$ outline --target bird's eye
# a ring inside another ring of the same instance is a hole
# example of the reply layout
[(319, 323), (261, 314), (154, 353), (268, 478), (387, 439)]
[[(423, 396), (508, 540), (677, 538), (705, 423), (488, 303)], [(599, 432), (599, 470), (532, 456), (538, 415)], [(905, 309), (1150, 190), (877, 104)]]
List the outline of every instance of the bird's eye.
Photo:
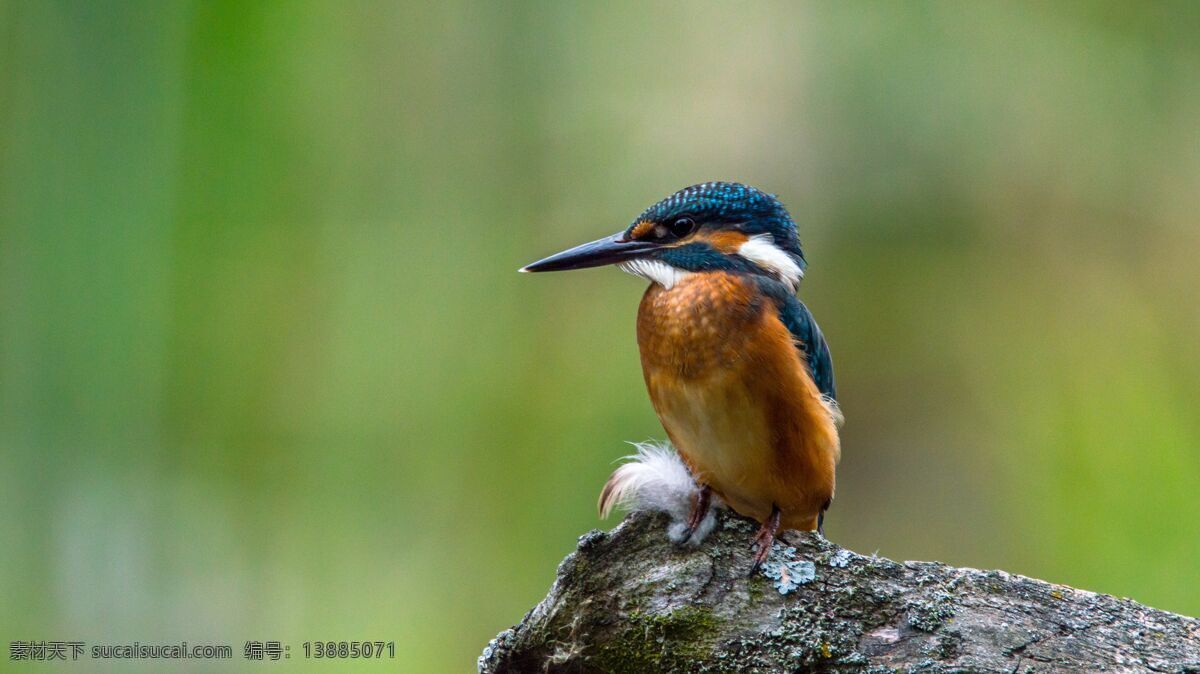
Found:
[(670, 228), (672, 234), (677, 237), (681, 237), (685, 236), (693, 231), (695, 227), (695, 223), (693, 219), (686, 217), (681, 217), (676, 219), (671, 223)]

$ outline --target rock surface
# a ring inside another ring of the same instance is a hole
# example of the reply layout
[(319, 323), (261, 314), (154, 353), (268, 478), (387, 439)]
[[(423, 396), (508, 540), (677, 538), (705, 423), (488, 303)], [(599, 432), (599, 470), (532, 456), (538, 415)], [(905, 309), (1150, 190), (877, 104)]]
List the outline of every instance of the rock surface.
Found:
[(789, 533), (786, 545), (776, 545), (762, 573), (749, 577), (749, 539), (756, 525), (724, 512), (715, 532), (696, 549), (679, 549), (666, 541), (664, 516), (635, 512), (609, 534), (594, 530), (580, 538), (578, 549), (562, 562), (550, 594), (515, 626), (495, 637), (479, 659), (479, 671), (486, 674), (553, 672), (1047, 672), (1200, 672), (1200, 621), (1120, 599), (1002, 572), (950, 567), (939, 563), (894, 561), (855, 554), (812, 534)]

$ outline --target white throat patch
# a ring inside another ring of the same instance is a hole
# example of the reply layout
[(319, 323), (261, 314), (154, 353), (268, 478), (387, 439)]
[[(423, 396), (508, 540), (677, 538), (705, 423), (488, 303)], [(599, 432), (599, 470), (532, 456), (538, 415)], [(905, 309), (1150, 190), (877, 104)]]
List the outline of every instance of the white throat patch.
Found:
[(800, 281), (803, 277), (803, 271), (791, 256), (778, 247), (774, 242), (774, 238), (769, 234), (755, 234), (739, 247), (738, 254), (759, 266), (773, 273), (794, 291), (798, 288)]
[(644, 258), (640, 258), (619, 263), (617, 267), (626, 272), (644, 278), (667, 289), (671, 288), (682, 279), (691, 274), (691, 272), (679, 269), (659, 260)]

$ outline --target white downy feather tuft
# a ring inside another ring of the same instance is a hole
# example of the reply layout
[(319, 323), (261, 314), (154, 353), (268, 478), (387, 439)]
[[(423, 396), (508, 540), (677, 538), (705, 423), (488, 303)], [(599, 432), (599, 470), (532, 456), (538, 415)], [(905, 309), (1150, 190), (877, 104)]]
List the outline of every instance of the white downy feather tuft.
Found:
[(844, 416), (837, 401), (827, 395), (821, 395), (821, 402), (826, 409), (827, 413), (834, 422), (837, 427), (842, 427), (845, 422)]
[[(625, 457), (628, 461), (617, 468), (604, 486), (599, 502), (600, 517), (607, 517), (614, 507), (619, 506), (632, 511), (654, 511), (668, 514), (672, 521), (668, 528), (668, 539), (681, 544), (692, 505), (699, 489), (688, 468), (668, 443), (643, 442), (633, 443), (637, 450), (636, 454)], [(711, 531), (715, 525), (714, 508), (723, 506), (715, 494), (711, 501), (711, 509), (686, 543), (693, 545), (699, 544)]]

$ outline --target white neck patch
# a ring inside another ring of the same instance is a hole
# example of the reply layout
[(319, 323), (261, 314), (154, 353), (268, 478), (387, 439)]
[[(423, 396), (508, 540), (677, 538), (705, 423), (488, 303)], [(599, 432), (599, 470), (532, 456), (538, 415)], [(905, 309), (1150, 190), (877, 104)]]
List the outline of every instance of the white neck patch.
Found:
[(798, 288), (800, 281), (803, 277), (803, 271), (791, 256), (775, 245), (773, 237), (769, 234), (755, 234), (739, 247), (738, 254), (759, 266), (773, 273), (794, 291)]
[(646, 258), (639, 258), (619, 263), (617, 267), (626, 272), (641, 277), (670, 289), (681, 280), (693, 272), (679, 269), (659, 260)]

